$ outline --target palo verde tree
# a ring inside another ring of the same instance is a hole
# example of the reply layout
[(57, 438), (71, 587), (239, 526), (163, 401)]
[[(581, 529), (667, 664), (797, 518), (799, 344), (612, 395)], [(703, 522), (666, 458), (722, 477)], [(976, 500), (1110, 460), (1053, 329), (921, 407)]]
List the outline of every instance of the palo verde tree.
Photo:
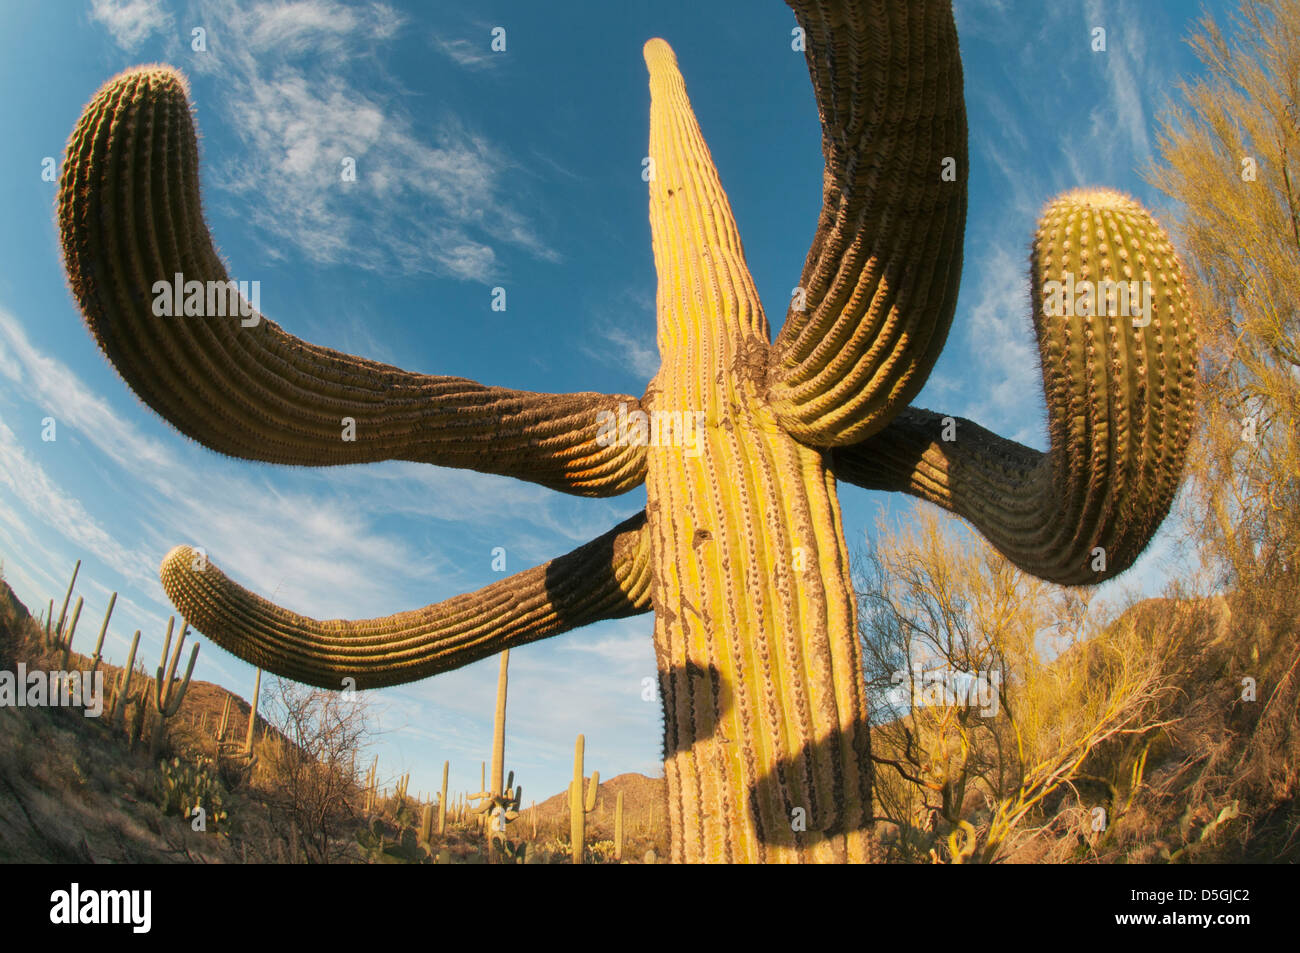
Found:
[[(470, 594), (382, 619), (318, 621), (280, 608), (235, 584), (192, 548), (176, 547), (162, 562), (167, 595), (198, 631), (261, 668), (316, 686), (380, 687), (414, 681), (595, 621), (653, 611), (674, 861), (859, 861), (872, 856), (868, 722), (849, 565), (836, 482), (908, 492), (961, 514), (1020, 567), (1061, 584), (1097, 583), (1131, 565), (1167, 512), (1181, 472), (1193, 401), (1195, 341), (1179, 261), (1164, 232), (1139, 205), (1109, 190), (1073, 191), (1046, 207), (1032, 251), (1032, 299), (1049, 415), (1050, 451), (1043, 455), (958, 418), (910, 408), (945, 343), (958, 296), (967, 195), (967, 133), (958, 40), (949, 0), (793, 0), (824, 130), (824, 205), (796, 293), (775, 341), (745, 262), (739, 233), (668, 43), (654, 38), (644, 48), (650, 79), (649, 209), (656, 272), (659, 369), (640, 400), (624, 395), (530, 393), (410, 372), (303, 342), (262, 317), (157, 318), (149, 305), (154, 281), (229, 281), (202, 217), (195, 132), (185, 79), (171, 67), (138, 67), (111, 80), (91, 100), (69, 141), (58, 206), (67, 276), (93, 335), (136, 394), (175, 426), (213, 450), (253, 460), (314, 467), (401, 458), (512, 476), (576, 495), (609, 496), (646, 484), (647, 509), (573, 552)], [(1153, 307), (1140, 324), (1086, 296), (1064, 313), (1044, 285), (1068, 279), (1083, 286), (1143, 281)], [(646, 420), (702, 421), (697, 440), (647, 439)], [(612, 440), (608, 422), (623, 410), (639, 425)], [(356, 439), (340, 440), (347, 418)]]

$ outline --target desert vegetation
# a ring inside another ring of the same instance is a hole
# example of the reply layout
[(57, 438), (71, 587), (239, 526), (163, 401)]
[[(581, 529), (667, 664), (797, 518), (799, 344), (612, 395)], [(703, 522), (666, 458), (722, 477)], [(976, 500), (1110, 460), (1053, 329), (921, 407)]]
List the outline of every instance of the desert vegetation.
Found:
[[(1202, 571), (1171, 584), (1164, 598), (1098, 607), (1090, 590), (1057, 590), (1017, 570), (961, 529), (923, 512), (904, 530), (881, 527), (860, 562), (859, 590), (869, 689), (876, 700), (877, 796), (893, 858), (906, 861), (1293, 862), (1300, 856), (1300, 639), (1300, 316), (1300, 197), (1295, 188), (1300, 137), (1300, 9), (1294, 4), (1249, 0), (1241, 5), (1231, 44), (1211, 17), (1204, 18), (1191, 43), (1208, 70), (1204, 78), (1177, 90), (1177, 102), (1160, 120), (1160, 154), (1147, 176), (1173, 203), (1204, 349), (1198, 417), (1180, 535)], [(968, 704), (934, 704), (913, 688), (917, 672), (980, 672), (1001, 672), (997, 712), (986, 718)]]
[[(74, 652), (77, 608), (58, 625), (51, 613), (33, 619), (6, 587), (0, 594), (0, 661), (12, 671), (20, 661), (31, 672), (87, 673), (102, 666), (106, 696), (102, 718), (85, 718), (83, 706), (3, 708), (7, 734), (0, 757), (0, 825), (7, 835), (0, 859), (64, 861), (337, 863), (584, 863), (655, 862), (666, 827), (662, 781), (627, 774), (601, 786), (598, 772), (580, 779), (583, 793), (575, 809), (567, 793), (524, 807), (512, 774), (488, 784), (485, 761), (478, 791), (450, 792), (444, 763), (442, 789), (427, 797), (409, 791), (409, 772), (385, 784), (377, 757), (363, 773), (364, 754), (376, 738), (364, 695), (324, 691), (274, 677), (264, 693), (259, 670), (249, 702), (207, 683), (175, 675), (181, 645), (168, 642), (153, 680), (140, 667), (118, 669), (98, 657)], [(502, 653), (492, 760), (494, 778), (503, 771), (508, 655)], [(73, 596), (78, 565), (63, 601)]]

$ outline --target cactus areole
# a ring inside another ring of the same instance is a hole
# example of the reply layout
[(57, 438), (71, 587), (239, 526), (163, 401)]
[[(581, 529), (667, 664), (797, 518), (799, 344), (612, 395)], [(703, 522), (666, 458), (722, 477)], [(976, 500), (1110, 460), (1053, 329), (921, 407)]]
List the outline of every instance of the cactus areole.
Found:
[[(170, 600), (198, 631), (256, 666), (320, 687), (379, 687), (414, 681), (601, 620), (654, 611), (672, 859), (679, 862), (865, 861), (872, 857), (871, 765), (860, 651), (836, 482), (908, 493), (961, 515), (1023, 570), (1063, 584), (1095, 584), (1129, 567), (1167, 513), (1179, 480), (1192, 420), (1195, 340), (1179, 262), (1164, 232), (1138, 204), (1110, 190), (1072, 191), (1047, 205), (1033, 248), (1031, 298), (1048, 410), (1050, 450), (1045, 454), (999, 437), (960, 417), (909, 407), (940, 353), (956, 307), (966, 207), (967, 135), (958, 41), (948, 0), (793, 0), (823, 127), (824, 205), (797, 290), (775, 341), (744, 260), (740, 236), (669, 45), (656, 38), (644, 46), (650, 79), (650, 219), (656, 272), (659, 368), (643, 396), (529, 393), (403, 370), (299, 341), (268, 319), (155, 317), (150, 288), (179, 274), (204, 283), (229, 281), (202, 217), (195, 132), (185, 79), (173, 68), (146, 66), (114, 77), (91, 100), (69, 141), (58, 206), (67, 275), (91, 333), (137, 395), (180, 430), (220, 453), (275, 463), (321, 466), (401, 458), (512, 476), (580, 496), (610, 496), (646, 484), (647, 509), (573, 552), (469, 594), (381, 619), (321, 621), (287, 611), (235, 584), (198, 552), (179, 546), (164, 558), (160, 577)], [(657, 420), (702, 422), (696, 440), (607, 440), (610, 415), (640, 413)], [(1073, 305), (1089, 283), (1141, 288), (1142, 318), (1117, 315), (1102, 294), (1085, 307), (1061, 308), (1059, 289), (1068, 281)], [(339, 440), (341, 418), (355, 419), (355, 441)]]

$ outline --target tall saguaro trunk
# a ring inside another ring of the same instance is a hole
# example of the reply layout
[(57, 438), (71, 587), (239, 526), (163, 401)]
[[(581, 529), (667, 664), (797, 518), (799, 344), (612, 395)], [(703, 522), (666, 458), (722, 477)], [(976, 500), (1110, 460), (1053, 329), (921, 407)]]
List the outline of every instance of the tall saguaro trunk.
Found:
[(682, 439), (656, 441), (648, 448), (647, 510), (654, 564), (655, 641), (666, 725), (665, 758), (673, 861), (867, 860), (869, 839), (870, 759), (854, 604), (834, 482), (820, 450), (800, 445), (778, 425), (762, 397), (769, 327), (744, 259), (735, 221), (693, 114), (671, 48), (655, 40), (645, 47), (651, 80), (650, 213), (659, 286), (657, 308), (661, 368), (643, 399), (654, 432), (663, 436), (661, 421), (683, 419)]

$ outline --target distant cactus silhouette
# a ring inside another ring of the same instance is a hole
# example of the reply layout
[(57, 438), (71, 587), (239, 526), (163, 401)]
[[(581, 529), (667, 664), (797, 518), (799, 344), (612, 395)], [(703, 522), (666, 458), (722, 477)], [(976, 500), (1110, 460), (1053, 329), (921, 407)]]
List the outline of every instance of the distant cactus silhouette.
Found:
[(571, 832), (570, 837), (571, 859), (573, 864), (585, 864), (586, 838), (586, 815), (595, 811), (599, 782), (599, 771), (594, 772), (584, 787), (584, 767), (585, 737), (580, 734), (576, 738), (573, 773), (568, 792)]
[(177, 714), (187, 691), (200, 648), (199, 644), (194, 644), (183, 676), (178, 683), (176, 673), (190, 626), (182, 618), (182, 626), (173, 651), (172, 641), (175, 618), (171, 617), (168, 622), (162, 653), (162, 659), (153, 683), (154, 715), (151, 737), (150, 757), (155, 760), (160, 753), (165, 736), (165, 722)]
[[(660, 367), (641, 401), (622, 395), (528, 393), (415, 373), (304, 343), (268, 320), (154, 316), (151, 304), (154, 281), (229, 281), (202, 217), (195, 132), (185, 79), (171, 67), (139, 67), (110, 80), (89, 103), (69, 142), (58, 207), (67, 275), (93, 336), (135, 393), (177, 428), (216, 451), (253, 460), (317, 466), (402, 458), (517, 477), (578, 496), (612, 496), (645, 482), (647, 510), (571, 553), (467, 595), (382, 619), (318, 621), (280, 608), (238, 586), (187, 546), (169, 552), (160, 572), (168, 597), (201, 633), (257, 666), (320, 687), (379, 687), (417, 680), (596, 621), (654, 610), (673, 861), (851, 861), (871, 858), (871, 768), (862, 667), (836, 481), (909, 493), (961, 515), (1023, 569), (1062, 584), (1099, 583), (1131, 565), (1168, 511), (1179, 480), (1191, 425), (1196, 344), (1181, 268), (1164, 232), (1137, 204), (1108, 190), (1071, 191), (1046, 207), (1033, 248), (1031, 295), (1049, 417), (1050, 451), (1044, 455), (959, 418), (911, 408), (945, 342), (958, 297), (967, 196), (967, 136), (960, 54), (949, 0), (793, 0), (824, 130), (824, 205), (796, 293), (775, 342), (749, 273), (736, 224), (668, 44), (655, 38), (644, 46), (650, 77), (650, 219), (656, 270)], [(1047, 281), (1146, 282), (1152, 308), (1139, 324), (1092, 305), (1065, 313), (1048, 304)], [(661, 441), (603, 440), (602, 422), (620, 409), (704, 421), (694, 452)], [(355, 421), (355, 441), (341, 440), (344, 417)], [(793, 811), (802, 808), (807, 830), (792, 831)]]
[[(474, 809), (474, 813), (483, 816), (483, 822), (489, 833), (489, 850), (498, 841), (505, 841), (504, 825), (518, 818), (523, 787), (514, 785), (514, 771), (505, 778), (504, 761), (505, 727), (508, 680), (509, 650), (500, 653), (497, 696), (495, 705), (493, 755), (490, 781), (477, 792), (468, 796), (479, 802)], [(446, 768), (444, 764), (444, 788)]]

